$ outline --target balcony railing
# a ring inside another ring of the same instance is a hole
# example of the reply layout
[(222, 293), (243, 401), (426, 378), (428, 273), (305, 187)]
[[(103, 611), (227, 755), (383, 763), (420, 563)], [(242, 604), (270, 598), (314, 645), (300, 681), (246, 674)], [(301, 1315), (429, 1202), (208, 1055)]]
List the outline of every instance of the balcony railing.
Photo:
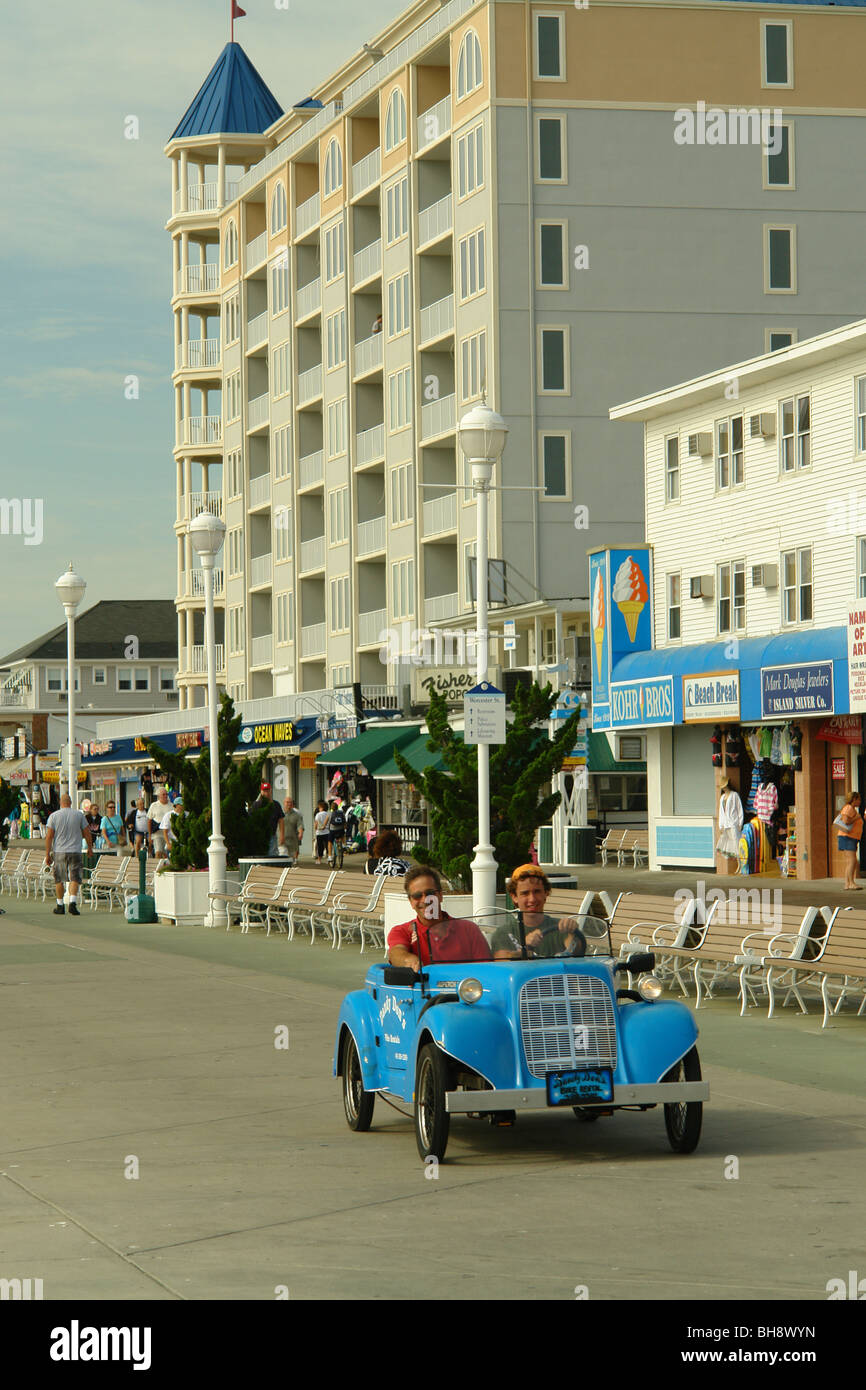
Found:
[(273, 633), (268, 635), (252, 638), (250, 644), (250, 663), (251, 667), (268, 666), (272, 665), (273, 647)]
[(299, 487), (304, 488), (322, 483), (324, 478), (324, 470), (323, 453), (321, 450), (301, 458), (299, 462)]
[(300, 572), (306, 572), (324, 567), (325, 561), (326, 545), (325, 536), (322, 535), (300, 543)]
[(383, 359), (383, 333), (380, 331), (363, 340), (355, 345), (354, 354), (354, 374), (359, 376), (382, 367)]
[[(187, 592), (189, 596), (196, 598), (203, 598), (205, 594), (204, 572), (198, 567), (187, 572)], [(224, 568), (215, 568), (213, 572), (214, 576), (214, 597), (221, 596), (224, 592)]]
[(459, 602), (459, 593), (451, 593), (436, 596), (425, 600), (424, 605), (424, 616), (425, 622), (433, 622), (449, 618), (457, 614)]
[(297, 291), (296, 302), (296, 320), (298, 321), (321, 309), (321, 279), (317, 278), (307, 284)]
[(188, 416), (183, 422), (183, 442), (188, 445), (199, 445), (218, 444), (222, 438), (222, 418), (219, 414), (205, 416)]
[(369, 645), (381, 641), (381, 634), (387, 625), (387, 609), (386, 608), (359, 613), (359, 645)]
[(421, 406), (421, 436), (423, 440), (456, 428), (456, 396), (452, 394)]
[(188, 265), (182, 268), (181, 287), (184, 292), (197, 294), (214, 292), (219, 289), (220, 279), (220, 267), (215, 262), (195, 265)]
[(268, 237), (266, 231), (253, 238), (246, 246), (245, 263), (245, 268), (248, 272), (267, 258)]
[[(207, 674), (206, 646), (202, 645), (195, 645), (188, 648), (181, 648), (181, 660), (179, 664), (179, 668), (191, 674)], [(223, 644), (215, 644), (216, 671), (225, 671), (225, 652)], [(189, 664), (185, 666), (185, 657)]]
[(271, 583), (272, 577), (272, 555), (269, 553), (264, 555), (253, 557), (250, 562), (250, 587), (252, 588)]
[(215, 180), (214, 182), (187, 184), (187, 204), (186, 208), (187, 212), (216, 211), (219, 207), (219, 185)]
[(305, 658), (313, 656), (324, 655), (326, 648), (326, 626), (324, 622), (301, 627), (301, 656)]
[(353, 196), (357, 196), (379, 181), (381, 174), (381, 161), (380, 150), (377, 148), (352, 166), (352, 174), (351, 187)]
[(419, 152), (448, 133), (451, 128), (451, 101), (450, 96), (446, 96), (435, 105), (424, 112), (417, 119), (417, 148)]
[(32, 692), (20, 690), (0, 690), (0, 707), (15, 708), (28, 707), (32, 702)]
[(354, 253), (353, 260), (353, 280), (356, 285), (381, 272), (382, 262), (382, 243), (380, 238)]
[(267, 424), (269, 419), (269, 394), (266, 392), (261, 395), (250, 400), (248, 404), (248, 429), (253, 430)]
[(383, 515), (358, 524), (357, 533), (357, 554), (361, 557), (384, 549), (386, 545), (387, 525), (387, 517)]
[(384, 457), (384, 424), (379, 424), (356, 435), (355, 461), (358, 466)]
[(187, 340), (186, 344), (176, 344), (175, 354), (177, 367), (184, 366), (191, 369), (197, 369), (215, 367), (220, 363), (220, 340), (215, 338)]
[(188, 513), (190, 520), (203, 511), (221, 517), (223, 513), (223, 498), (221, 492), (213, 491), (197, 491), (189, 493), (189, 502)]
[(454, 295), (449, 295), (420, 310), (420, 339), (421, 343), (440, 337), (454, 329)]
[(295, 218), (295, 236), (299, 237), (312, 228), (320, 219), (320, 197), (317, 193), (297, 207)]
[(271, 493), (271, 478), (269, 472), (250, 479), (249, 492), (249, 507), (260, 506), (270, 501)]
[(320, 364), (299, 374), (297, 392), (297, 405), (302, 405), (322, 395), (322, 366)]
[(427, 536), (455, 529), (457, 524), (457, 494), (454, 492), (423, 502), (423, 534)]
[(247, 349), (251, 348), (268, 339), (268, 314), (267, 310), (250, 320), (247, 326)]
[(421, 246), (451, 231), (452, 227), (452, 196), (449, 194), (431, 206), (418, 213), (418, 244)]

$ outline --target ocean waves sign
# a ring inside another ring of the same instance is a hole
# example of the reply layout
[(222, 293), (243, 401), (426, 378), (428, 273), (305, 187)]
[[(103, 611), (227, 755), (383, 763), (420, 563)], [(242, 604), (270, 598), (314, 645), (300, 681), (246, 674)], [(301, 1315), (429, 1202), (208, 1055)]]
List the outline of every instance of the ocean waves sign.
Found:
[(642, 727), (666, 725), (672, 725), (674, 721), (673, 676), (668, 675), (646, 678), (630, 682), (611, 684), (610, 692), (611, 728)]
[(808, 664), (761, 668), (761, 713), (764, 718), (802, 714), (834, 714), (833, 662), (827, 661)]

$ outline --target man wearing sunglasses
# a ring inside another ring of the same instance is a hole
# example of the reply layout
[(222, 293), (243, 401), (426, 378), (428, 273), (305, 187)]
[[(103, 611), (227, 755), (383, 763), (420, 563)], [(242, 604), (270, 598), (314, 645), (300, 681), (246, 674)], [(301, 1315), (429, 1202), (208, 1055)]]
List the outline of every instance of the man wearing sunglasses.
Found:
[(403, 884), (415, 914), (414, 920), (394, 927), (388, 935), (389, 961), (391, 965), (420, 971), (421, 967), (430, 963), (484, 961), (491, 959), (491, 952), (483, 934), (475, 923), (469, 920), (452, 918), (442, 907), (442, 883), (438, 871), (418, 865), (406, 874)]

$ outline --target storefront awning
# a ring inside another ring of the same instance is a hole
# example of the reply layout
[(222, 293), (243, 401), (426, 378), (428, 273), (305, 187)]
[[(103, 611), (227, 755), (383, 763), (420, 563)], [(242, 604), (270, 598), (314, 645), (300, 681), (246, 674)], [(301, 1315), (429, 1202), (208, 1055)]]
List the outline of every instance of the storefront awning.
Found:
[(343, 766), (360, 763), (364, 765), (372, 775), (377, 775), (379, 767), (390, 760), (394, 746), (402, 749), (414, 741), (420, 732), (421, 724), (415, 723), (410, 725), (400, 725), (376, 726), (321, 755), (317, 760), (317, 764), (323, 766)]
[(0, 778), (12, 784), (21, 785), (28, 783), (30, 779), (31, 758), (27, 757), (18, 759), (0, 760)]
[(588, 757), (587, 764), (589, 773), (646, 774), (646, 761), (616, 761), (608, 738), (602, 733), (588, 732)]
[[(445, 770), (445, 764), (438, 750), (430, 751), (427, 746), (429, 734), (420, 734), (399, 750), (403, 758), (420, 774), (431, 768), (438, 771)], [(374, 774), (376, 780), (403, 780), (393, 756), (377, 768)], [(462, 734), (457, 736), (462, 739)]]

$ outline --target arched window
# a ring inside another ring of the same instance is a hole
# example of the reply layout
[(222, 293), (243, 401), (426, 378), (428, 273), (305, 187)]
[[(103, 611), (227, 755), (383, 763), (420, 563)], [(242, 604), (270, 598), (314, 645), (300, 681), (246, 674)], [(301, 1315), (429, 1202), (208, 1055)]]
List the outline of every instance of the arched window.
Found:
[(395, 88), (391, 95), (387, 110), (385, 129), (385, 151), (389, 152), (405, 141), (407, 130), (406, 104), (402, 92), (399, 88)]
[(228, 268), (234, 265), (238, 262), (238, 238), (237, 227), (235, 221), (231, 220), (228, 225), (225, 236), (224, 251), (224, 268)]
[(471, 28), (465, 35), (459, 52), (457, 72), (457, 100), (462, 99), (481, 85), (483, 77), (481, 46), (477, 34)]
[(327, 197), (342, 185), (343, 179), (343, 163), (342, 152), (338, 140), (335, 138), (330, 141), (326, 153), (324, 171), (324, 196)]
[(270, 230), (272, 235), (285, 229), (287, 222), (287, 202), (286, 191), (283, 183), (279, 181), (274, 191), (271, 208)]

